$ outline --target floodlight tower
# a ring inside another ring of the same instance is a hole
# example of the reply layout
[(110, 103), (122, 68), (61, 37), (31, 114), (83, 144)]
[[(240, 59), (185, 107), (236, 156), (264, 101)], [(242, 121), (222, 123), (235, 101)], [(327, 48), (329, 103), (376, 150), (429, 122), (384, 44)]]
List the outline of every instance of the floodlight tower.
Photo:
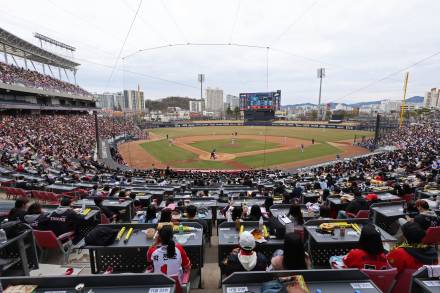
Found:
[(321, 94), (322, 84), (322, 80), (325, 76), (325, 68), (319, 68), (317, 71), (317, 76), (320, 80), (319, 91), (318, 110), (317, 121), (321, 120), (322, 115), (321, 110), (322, 112), (321, 105)]
[(203, 83), (205, 80), (205, 74), (198, 74), (198, 81), (200, 84), (200, 97), (202, 101), (203, 98)]

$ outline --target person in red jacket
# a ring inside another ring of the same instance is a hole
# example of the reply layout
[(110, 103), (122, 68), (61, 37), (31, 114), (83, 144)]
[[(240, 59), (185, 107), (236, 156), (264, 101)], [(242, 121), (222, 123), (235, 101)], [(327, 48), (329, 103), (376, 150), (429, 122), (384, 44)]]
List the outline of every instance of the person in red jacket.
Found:
[(407, 241), (393, 249), (387, 256), (388, 261), (392, 267), (396, 267), (399, 273), (403, 272), (406, 269), (417, 269), (424, 265), (433, 265), (438, 263), (438, 255), (436, 249), (432, 246), (422, 244), (422, 240), (425, 236), (425, 232), (418, 223), (412, 222), (408, 222), (402, 226), (402, 232)]
[(344, 266), (348, 268), (368, 269), (377, 270), (384, 270), (390, 267), (386, 258), (385, 251), (381, 239), (381, 234), (376, 229), (374, 225), (368, 224), (363, 227), (361, 233), (360, 238), (358, 244), (358, 248), (350, 250), (350, 251), (343, 259)]

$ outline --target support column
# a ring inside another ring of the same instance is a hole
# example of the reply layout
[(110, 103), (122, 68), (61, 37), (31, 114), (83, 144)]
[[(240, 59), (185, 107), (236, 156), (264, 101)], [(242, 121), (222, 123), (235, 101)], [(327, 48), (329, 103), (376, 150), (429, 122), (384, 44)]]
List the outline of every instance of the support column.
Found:
[(7, 55), (6, 48), (5, 44), (3, 44), (3, 50), (5, 63), (8, 64), (8, 59)]
[(380, 114), (378, 113), (376, 118), (375, 133), (374, 142), (375, 148), (376, 148), (380, 138)]
[(100, 159), (102, 158), (102, 152), (101, 143), (99, 137), (99, 125), (98, 120), (97, 111), (93, 111), (94, 116), (95, 120), (95, 136), (97, 148), (97, 158)]

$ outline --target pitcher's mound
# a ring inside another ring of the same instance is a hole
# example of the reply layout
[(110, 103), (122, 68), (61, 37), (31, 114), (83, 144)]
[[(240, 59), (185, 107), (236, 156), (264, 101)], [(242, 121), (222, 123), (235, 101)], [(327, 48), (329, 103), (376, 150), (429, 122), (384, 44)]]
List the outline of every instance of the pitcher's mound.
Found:
[[(223, 153), (216, 153), (216, 159), (215, 161), (225, 161), (232, 160), (236, 158), (237, 157), (233, 154)], [(199, 159), (202, 160), (210, 160), (214, 161), (213, 159), (210, 158), (210, 153), (203, 153), (199, 155)]]

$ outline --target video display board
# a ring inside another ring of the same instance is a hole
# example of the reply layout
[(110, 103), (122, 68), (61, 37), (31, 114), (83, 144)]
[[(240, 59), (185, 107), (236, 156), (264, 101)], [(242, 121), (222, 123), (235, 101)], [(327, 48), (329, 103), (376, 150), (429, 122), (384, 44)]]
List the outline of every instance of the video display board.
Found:
[(240, 106), (240, 110), (244, 111), (245, 110), (262, 110), (266, 109), (275, 111), (280, 110), (281, 95), (281, 91), (279, 90), (275, 92), (269, 92), (247, 93), (240, 93), (239, 98), (241, 99), (239, 100)]

